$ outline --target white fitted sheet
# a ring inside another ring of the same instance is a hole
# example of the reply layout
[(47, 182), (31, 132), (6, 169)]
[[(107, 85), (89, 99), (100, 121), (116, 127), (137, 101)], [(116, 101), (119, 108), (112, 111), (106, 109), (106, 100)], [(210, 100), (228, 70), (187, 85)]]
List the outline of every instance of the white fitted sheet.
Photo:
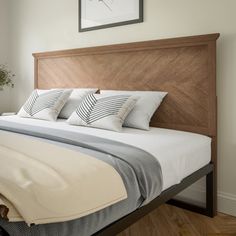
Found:
[(158, 128), (152, 128), (148, 131), (129, 128), (123, 128), (123, 132), (120, 133), (112, 131), (78, 126), (72, 126), (65, 122), (65, 120), (60, 119), (56, 122), (47, 121), (25, 118), (21, 118), (17, 116), (7, 116), (5, 117), (0, 117), (0, 119), (26, 124), (30, 124), (34, 125), (78, 132), (89, 134), (114, 140), (138, 147), (152, 154), (159, 162), (162, 168), (163, 180), (163, 190), (181, 182), (186, 177), (209, 163), (211, 158), (211, 138), (206, 136), (193, 133), (173, 130)]

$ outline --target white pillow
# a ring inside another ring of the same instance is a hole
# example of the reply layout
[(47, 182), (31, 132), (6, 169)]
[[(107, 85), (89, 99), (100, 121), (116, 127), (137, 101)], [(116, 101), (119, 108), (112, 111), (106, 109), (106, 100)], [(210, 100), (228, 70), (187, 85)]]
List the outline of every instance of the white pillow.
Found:
[(76, 125), (92, 127), (110, 130), (117, 131), (122, 131), (122, 125), (126, 117), (132, 109), (139, 97), (127, 95), (114, 95), (114, 96), (95, 94), (91, 94), (86, 97), (79, 106), (73, 113), (68, 120), (69, 124)]
[(44, 120), (55, 121), (57, 118), (63, 106), (64, 106), (72, 91), (73, 90), (66, 89), (68, 90), (62, 89), (56, 89), (52, 90), (34, 90), (28, 99), (22, 107), (18, 113), (18, 116), (28, 118), (40, 119)]
[(68, 119), (75, 110), (86, 96), (90, 94), (96, 93), (99, 90), (96, 88), (83, 88), (79, 89), (73, 89), (73, 90), (69, 98), (64, 106), (61, 111), (59, 115), (59, 119), (60, 118)]
[(101, 94), (110, 95), (119, 95), (123, 94), (134, 95), (139, 96), (139, 99), (130, 113), (126, 118), (124, 123), (123, 126), (135, 128), (145, 130), (149, 130), (149, 125), (152, 117), (155, 112), (160, 105), (163, 99), (167, 94), (167, 92), (149, 91), (127, 91), (105, 90), (101, 90), (100, 92)]

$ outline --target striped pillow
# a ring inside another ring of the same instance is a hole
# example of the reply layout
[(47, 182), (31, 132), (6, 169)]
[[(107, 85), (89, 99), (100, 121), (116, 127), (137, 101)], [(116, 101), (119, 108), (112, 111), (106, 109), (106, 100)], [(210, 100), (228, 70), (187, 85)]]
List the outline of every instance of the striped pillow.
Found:
[(18, 113), (18, 116), (26, 118), (30, 118), (46, 120), (55, 121), (57, 118), (63, 106), (64, 106), (72, 91), (73, 90), (55, 89), (53, 90), (34, 90), (26, 102), (22, 107)]
[(99, 90), (96, 88), (75, 88), (77, 89), (73, 89), (73, 90), (65, 105), (62, 109), (58, 117), (60, 118), (67, 119), (68, 119), (78, 106), (78, 104), (82, 102), (82, 101), (87, 95), (92, 94), (97, 92)]
[(68, 124), (76, 125), (92, 127), (110, 130), (117, 131), (122, 131), (122, 125), (126, 117), (133, 108), (135, 104), (138, 99), (138, 97), (127, 95), (118, 95), (114, 96), (106, 95), (95, 94), (91, 94), (87, 96), (73, 113), (68, 120)]

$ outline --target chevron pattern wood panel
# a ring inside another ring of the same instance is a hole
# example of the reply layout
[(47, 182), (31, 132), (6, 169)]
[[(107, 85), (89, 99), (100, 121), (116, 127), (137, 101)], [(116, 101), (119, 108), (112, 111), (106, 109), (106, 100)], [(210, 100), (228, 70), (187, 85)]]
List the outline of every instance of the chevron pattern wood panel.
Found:
[(162, 205), (161, 207), (146, 216), (123, 232), (117, 236), (236, 236), (236, 218), (231, 216), (226, 215), (219, 213), (215, 218), (211, 218), (168, 205)]
[(215, 119), (216, 115), (215, 72), (215, 42), (219, 35), (211, 35), (152, 41), (137, 43), (107, 46), (83, 49), (78, 49), (34, 54), (35, 58), (35, 84), (37, 88), (45, 89), (58, 87), (97, 87), (101, 89), (106, 89), (167, 91), (169, 93), (159, 110), (153, 117), (152, 122), (152, 126), (177, 129), (195, 132), (210, 135), (215, 135), (216, 131), (216, 123)]

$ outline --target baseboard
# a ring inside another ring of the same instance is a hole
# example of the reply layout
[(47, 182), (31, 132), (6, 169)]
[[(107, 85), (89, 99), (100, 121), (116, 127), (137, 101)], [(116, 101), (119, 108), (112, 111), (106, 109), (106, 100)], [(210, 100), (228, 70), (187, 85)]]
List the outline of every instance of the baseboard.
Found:
[(218, 192), (218, 211), (220, 212), (234, 216), (236, 216), (236, 195), (231, 194), (223, 192)]
[[(197, 185), (193, 185), (195, 186), (191, 186), (179, 194), (176, 198), (176, 199), (180, 199), (186, 201), (197, 204), (201, 206), (204, 206), (205, 204), (205, 188), (201, 186)], [(234, 216), (236, 216), (236, 195), (231, 194), (219, 191), (217, 197), (218, 201), (217, 206), (218, 204), (218, 212), (219, 212), (227, 214)]]

